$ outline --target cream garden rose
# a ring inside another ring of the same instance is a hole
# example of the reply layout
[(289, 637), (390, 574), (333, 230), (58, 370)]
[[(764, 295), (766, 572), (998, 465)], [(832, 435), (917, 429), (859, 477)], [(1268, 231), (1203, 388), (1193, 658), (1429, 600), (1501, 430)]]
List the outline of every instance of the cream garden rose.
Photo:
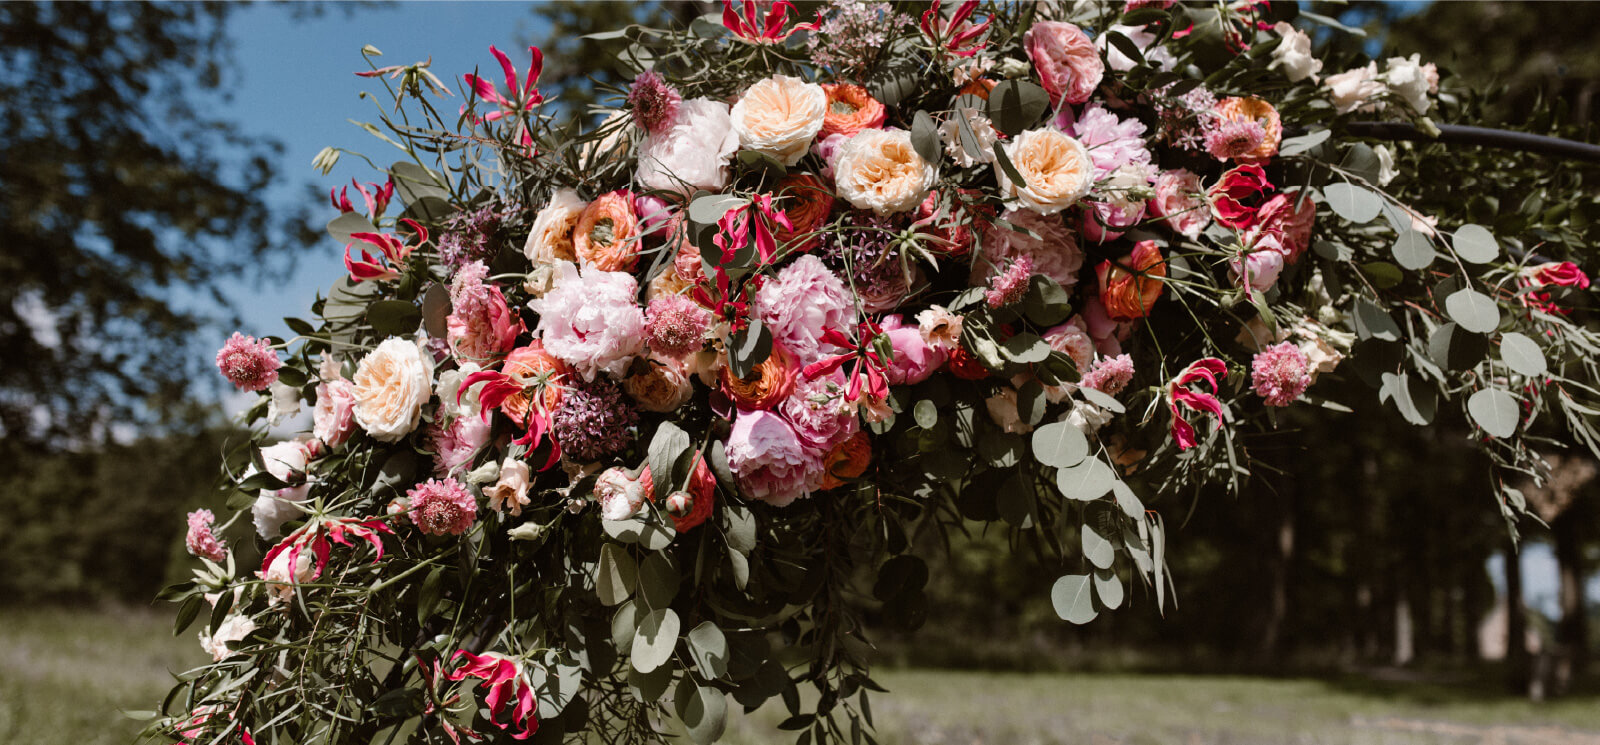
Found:
[(362, 359), (353, 378), (356, 402), (354, 413), (357, 423), (374, 438), (384, 442), (397, 442), (417, 427), (422, 407), (430, 398), (432, 391), (432, 362), (414, 341), (391, 336)]
[(826, 93), (821, 86), (798, 78), (780, 75), (765, 79), (752, 86), (732, 108), (731, 117), (742, 148), (772, 155), (786, 166), (793, 166), (803, 157), (823, 125), (828, 106)]
[(1025, 181), (1022, 185), (1014, 184), (997, 163), (996, 170), (1001, 194), (1040, 214), (1051, 215), (1069, 207), (1088, 194), (1093, 185), (1094, 163), (1087, 149), (1076, 139), (1056, 129), (1036, 129), (1023, 132), (1013, 142), (1003, 146), (1005, 154)]
[(839, 195), (856, 208), (871, 210), (879, 215), (888, 215), (913, 210), (920, 204), (934, 185), (937, 174), (935, 165), (925, 161), (912, 146), (909, 132), (897, 129), (865, 130), (852, 137), (841, 146), (835, 165), (835, 180)]

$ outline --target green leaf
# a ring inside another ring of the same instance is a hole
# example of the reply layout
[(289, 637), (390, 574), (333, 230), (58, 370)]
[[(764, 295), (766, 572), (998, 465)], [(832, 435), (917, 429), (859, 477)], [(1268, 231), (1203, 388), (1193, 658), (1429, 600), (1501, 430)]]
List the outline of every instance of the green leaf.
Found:
[(1086, 522), (1081, 527), (1080, 533), (1082, 549), (1085, 557), (1096, 567), (1100, 569), (1108, 569), (1112, 566), (1115, 556), (1115, 550), (1111, 541), (1098, 533), (1093, 525)]
[(1012, 79), (1001, 82), (990, 91), (987, 106), (988, 116), (998, 130), (1009, 136), (1016, 136), (1036, 123), (1050, 106), (1049, 94), (1041, 87), (1031, 82), (1019, 79)]
[(730, 656), (728, 641), (720, 628), (709, 620), (695, 627), (688, 635), (688, 649), (702, 675), (709, 679), (721, 678), (727, 673)]
[(681, 485), (687, 476), (692, 441), (689, 434), (669, 419), (659, 425), (649, 445), (647, 459), (653, 478), (653, 491), (656, 499), (660, 499)]
[(203, 601), (202, 596), (194, 595), (187, 598), (180, 607), (174, 622), (173, 635), (177, 636), (189, 627), (198, 615)]
[(1091, 594), (1091, 578), (1087, 575), (1066, 575), (1059, 578), (1054, 584), (1051, 594), (1052, 605), (1059, 617), (1074, 624), (1083, 625), (1093, 620), (1098, 614), (1093, 606)]
[(1488, 339), (1483, 335), (1466, 331), (1454, 323), (1445, 323), (1432, 333), (1429, 340), (1428, 357), (1435, 364), (1450, 370), (1461, 370), (1468, 369), (1476, 365), (1485, 358), (1488, 348)]
[(992, 149), (995, 155), (995, 162), (1012, 184), (1014, 188), (1020, 190), (1026, 187), (1027, 181), (1016, 168), (1004, 150), (1001, 141), (996, 141), (993, 145)]
[(445, 568), (441, 566), (435, 566), (425, 577), (418, 592), (418, 598), (416, 608), (417, 619), (420, 624), (425, 624), (434, 613), (442, 598), (442, 581)]
[(634, 601), (621, 603), (611, 621), (611, 633), (613, 645), (617, 648), (618, 653), (625, 654), (629, 653), (638, 627), (639, 615), (639, 607)]
[(729, 548), (737, 552), (747, 554), (756, 547), (756, 519), (753, 513), (746, 507), (724, 504), (720, 511), (723, 516), (723, 528)]
[(1464, 261), (1477, 264), (1489, 263), (1498, 258), (1500, 251), (1498, 242), (1489, 230), (1476, 224), (1466, 224), (1457, 229), (1452, 239), (1452, 245), (1457, 256)]
[(649, 705), (657, 704), (665, 694), (673, 678), (674, 670), (672, 664), (665, 664), (648, 672), (644, 672), (630, 668), (628, 676), (628, 684), (630, 691), (639, 702)]
[(670, 607), (651, 611), (641, 618), (633, 640), (630, 656), (632, 667), (640, 672), (647, 673), (658, 668), (670, 659), (677, 643), (680, 629), (680, 619)]
[(408, 336), (417, 330), (422, 318), (421, 312), (413, 303), (400, 300), (377, 300), (367, 307), (367, 320), (377, 334), (384, 336)]
[(1374, 338), (1385, 341), (1398, 341), (1401, 337), (1401, 330), (1390, 314), (1386, 310), (1364, 297), (1360, 297), (1355, 301), (1354, 317), (1357, 334), (1362, 339)]
[(1500, 321), (1499, 308), (1492, 299), (1470, 288), (1465, 288), (1455, 292), (1446, 298), (1445, 307), (1451, 318), (1464, 329), (1471, 332), (1487, 334), (1497, 330)]
[(913, 409), (913, 416), (918, 426), (927, 429), (933, 428), (938, 423), (938, 413), (937, 406), (930, 400), (924, 399), (917, 402)]
[(647, 556), (639, 569), (639, 585), (642, 600), (647, 608), (663, 608), (668, 606), (679, 591), (681, 583), (681, 575), (664, 553), (657, 552)]
[(1360, 265), (1361, 271), (1369, 276), (1373, 285), (1378, 289), (1389, 289), (1403, 282), (1404, 276), (1398, 267), (1388, 262), (1376, 261)]
[(441, 176), (429, 169), (410, 161), (400, 161), (391, 166), (390, 175), (394, 183), (396, 194), (403, 203), (410, 205), (424, 197), (434, 197), (448, 202), (453, 195), (445, 186), (445, 181)]
[(349, 245), (353, 240), (352, 233), (378, 233), (379, 229), (370, 222), (365, 216), (355, 212), (346, 212), (328, 222), (326, 228), (329, 234), (341, 245)]
[(1057, 471), (1057, 486), (1064, 497), (1080, 501), (1091, 501), (1097, 499), (1113, 488), (1118, 479), (1115, 473), (1108, 465), (1096, 458), (1087, 458), (1073, 467), (1061, 468)]
[(995, 495), (996, 507), (1002, 518), (1009, 523), (1018, 527), (1025, 528), (1037, 522), (1037, 505), (1034, 493), (1032, 475), (1019, 468), (1015, 473), (1004, 481)]
[(1351, 145), (1341, 163), (1341, 168), (1370, 183), (1378, 183), (1381, 170), (1381, 162), (1375, 150), (1365, 143), (1357, 142)]
[(1108, 42), (1137, 65), (1142, 65), (1146, 64), (1142, 50), (1131, 39), (1119, 32), (1107, 31), (1104, 35)]
[(767, 359), (771, 353), (773, 340), (770, 332), (759, 319), (752, 317), (747, 328), (733, 334), (731, 339), (729, 361), (730, 372), (736, 377), (742, 379), (748, 377), (755, 368)]
[(1323, 192), (1331, 209), (1345, 219), (1356, 224), (1364, 224), (1371, 221), (1379, 215), (1382, 203), (1382, 198), (1368, 189), (1353, 184), (1340, 182), (1325, 186)]
[(1086, 401), (1099, 407), (1117, 413), (1125, 413), (1126, 409), (1122, 403), (1110, 395), (1095, 389), (1080, 387), (1078, 391)]
[(727, 710), (725, 694), (715, 687), (696, 685), (691, 677), (685, 676), (680, 682), (674, 694), (675, 708), (679, 718), (686, 726), (690, 739), (697, 745), (708, 745), (721, 737), (725, 730)]
[(904, 554), (892, 558), (885, 562), (879, 571), (873, 587), (873, 596), (880, 601), (888, 602), (894, 599), (921, 593), (929, 578), (929, 573), (925, 562), (916, 556)]
[(1142, 503), (1130, 487), (1122, 481), (1118, 481), (1113, 486), (1113, 494), (1118, 505), (1129, 518), (1138, 519), (1142, 517), (1144, 509)]
[(1322, 129), (1303, 135), (1285, 139), (1280, 143), (1279, 156), (1291, 156), (1305, 152), (1327, 141), (1332, 134), (1330, 129)]
[(690, 221), (703, 225), (714, 225), (730, 210), (748, 204), (748, 200), (731, 194), (707, 194), (693, 198), (686, 210)]
[(1547, 363), (1539, 345), (1529, 337), (1517, 332), (1508, 332), (1502, 335), (1500, 353), (1501, 359), (1513, 370), (1522, 375), (1531, 378), (1543, 376), (1547, 371)]
[(1061, 468), (1069, 468), (1080, 464), (1088, 454), (1089, 448), (1087, 439), (1077, 427), (1067, 422), (1054, 422), (1038, 428), (1032, 433), (1032, 446), (1035, 458), (1043, 465)]
[(1038, 426), (1044, 416), (1049, 403), (1043, 385), (1037, 378), (1024, 383), (1017, 391), (1017, 403), (1018, 413), (1021, 420), (1030, 426)]
[(1029, 288), (1022, 302), (1022, 308), (1029, 321), (1040, 327), (1049, 327), (1057, 325), (1065, 321), (1070, 317), (1072, 310), (1069, 293), (1051, 278), (1041, 274), (1034, 274), (1029, 281)]
[(940, 160), (941, 145), (939, 132), (937, 126), (927, 112), (918, 110), (914, 117), (911, 130), (911, 140), (914, 148), (918, 155), (928, 164), (938, 164)]
[(451, 312), (451, 305), (449, 294), (443, 284), (433, 283), (428, 288), (424, 294), (422, 306), (423, 325), (426, 332), (431, 338), (442, 339), (446, 338), (448, 330), (447, 325), (448, 316)]
[(622, 520), (602, 520), (602, 529), (609, 536), (623, 543), (643, 545), (647, 550), (658, 551), (667, 547), (676, 535), (676, 530), (672, 525), (648, 520), (642, 515)]
[(1001, 350), (1005, 358), (1013, 362), (1025, 364), (1033, 364), (1042, 362), (1049, 357), (1052, 350), (1049, 344), (1036, 334), (1029, 332), (1022, 332), (1014, 335), (1002, 342)]
[(1413, 271), (1420, 270), (1430, 265), (1436, 257), (1436, 253), (1429, 239), (1417, 230), (1407, 229), (1398, 236), (1392, 250), (1395, 258), (1400, 266)]
[(1120, 606), (1124, 598), (1124, 587), (1118, 575), (1112, 570), (1095, 571), (1094, 578), (1094, 585), (1096, 594), (1100, 599), (1102, 604), (1109, 609), (1115, 609)]
[(1495, 388), (1486, 388), (1475, 393), (1468, 399), (1468, 411), (1475, 423), (1489, 435), (1496, 438), (1504, 438), (1512, 436), (1516, 430), (1519, 418), (1518, 402), (1509, 392)]
[(1434, 391), (1422, 381), (1404, 373), (1398, 374), (1385, 372), (1381, 374), (1380, 399), (1387, 398), (1392, 400), (1404, 419), (1416, 426), (1426, 426), (1431, 422), (1436, 412), (1437, 398)]

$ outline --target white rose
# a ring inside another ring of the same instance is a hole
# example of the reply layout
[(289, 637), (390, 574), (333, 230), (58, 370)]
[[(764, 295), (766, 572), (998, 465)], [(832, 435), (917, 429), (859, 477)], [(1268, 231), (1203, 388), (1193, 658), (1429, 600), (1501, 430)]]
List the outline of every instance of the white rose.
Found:
[(1285, 75), (1290, 82), (1298, 82), (1311, 76), (1315, 81), (1315, 75), (1322, 69), (1322, 62), (1311, 54), (1311, 40), (1306, 33), (1295, 28), (1289, 23), (1280, 21), (1272, 28), (1283, 39), (1272, 53), (1273, 60), (1268, 69), (1275, 69), (1281, 66)]
[(986, 116), (975, 109), (964, 109), (970, 129), (979, 148), (977, 152), (968, 151), (960, 135), (960, 124), (956, 118), (960, 113), (954, 114), (940, 125), (940, 134), (944, 144), (946, 154), (958, 165), (964, 168), (983, 163), (992, 163), (994, 159), (993, 146), (998, 136), (991, 122)]
[(935, 183), (937, 175), (935, 165), (924, 161), (912, 145), (909, 132), (897, 129), (868, 129), (858, 133), (841, 145), (835, 164), (835, 178), (838, 194), (858, 209), (869, 209), (881, 216), (909, 211), (919, 206)]
[(555, 191), (547, 205), (537, 214), (523, 249), (525, 256), (536, 265), (561, 260), (576, 261), (571, 232), (586, 204), (572, 189), (560, 189)]
[(1407, 58), (1388, 58), (1384, 76), (1390, 91), (1404, 100), (1419, 114), (1426, 114), (1430, 107), (1429, 93), (1437, 91), (1438, 75), (1435, 66), (1431, 64), (1425, 65), (1421, 63), (1419, 54), (1414, 54)]
[(647, 136), (639, 146), (637, 180), (649, 189), (671, 191), (687, 196), (698, 189), (715, 192), (723, 189), (729, 181), (729, 161), (739, 146), (739, 135), (734, 130), (728, 106), (722, 103), (701, 98), (682, 101), (677, 117), (670, 128), (658, 135)]
[(1362, 68), (1356, 68), (1325, 78), (1324, 85), (1328, 88), (1337, 111), (1342, 114), (1361, 109), (1365, 111), (1373, 111), (1381, 107), (1381, 102), (1368, 103), (1369, 99), (1385, 92), (1385, 85), (1378, 80), (1377, 63), (1373, 62)]
[(1024, 131), (1010, 143), (1002, 146), (1007, 157), (1026, 183), (1022, 185), (1014, 184), (998, 163), (996, 169), (1001, 194), (1042, 215), (1054, 214), (1071, 206), (1090, 192), (1094, 178), (1094, 163), (1086, 147), (1076, 139), (1058, 130), (1046, 128)]
[(376, 439), (385, 442), (396, 442), (416, 428), (422, 407), (431, 397), (432, 362), (414, 341), (391, 336), (362, 359), (353, 378), (356, 402), (354, 413), (357, 423)]
[(750, 87), (733, 107), (731, 114), (734, 129), (743, 148), (769, 154), (788, 166), (796, 164), (804, 155), (823, 125), (827, 107), (826, 93), (821, 86), (798, 78), (780, 75), (763, 80)]
[[(1158, 38), (1156, 34), (1145, 30), (1144, 26), (1131, 26), (1115, 24), (1107, 27), (1107, 33), (1114, 32), (1119, 33), (1134, 43), (1150, 66), (1160, 69), (1170, 69), (1176, 66), (1176, 60), (1171, 51), (1157, 44)], [(1108, 66), (1115, 70), (1125, 72), (1136, 67), (1136, 62), (1114, 45), (1109, 44), (1107, 34), (1101, 34), (1096, 40), (1096, 47), (1105, 55)]]
[(239, 654), (238, 650), (229, 650), (225, 643), (232, 641), (239, 641), (257, 628), (257, 624), (252, 619), (239, 614), (232, 614), (225, 618), (214, 635), (207, 635), (203, 629), (199, 634), (199, 640), (203, 648), (213, 656), (214, 661), (220, 661)]

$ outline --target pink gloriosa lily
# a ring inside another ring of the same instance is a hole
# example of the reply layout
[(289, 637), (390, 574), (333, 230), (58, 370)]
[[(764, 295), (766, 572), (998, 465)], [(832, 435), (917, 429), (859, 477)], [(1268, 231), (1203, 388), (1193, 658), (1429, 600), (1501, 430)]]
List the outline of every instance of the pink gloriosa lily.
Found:
[[(391, 178), (383, 186), (370, 182), (364, 185), (352, 178), (352, 184), (364, 200), (367, 210), (365, 214), (374, 221), (382, 215), (393, 196), (395, 187)], [(348, 186), (337, 190), (330, 189), (330, 200), (335, 208), (344, 213), (357, 211), (348, 197)]]
[(799, 30), (815, 30), (820, 26), (821, 14), (819, 10), (816, 20), (810, 23), (798, 23), (784, 31), (789, 13), (795, 9), (790, 0), (779, 0), (769, 6), (764, 14), (759, 13), (759, 3), (754, 0), (740, 0), (741, 10), (736, 12), (733, 0), (724, 0), (723, 24), (742, 40), (754, 43), (766, 44), (782, 42)]
[(978, 0), (965, 0), (950, 19), (946, 21), (940, 12), (941, 0), (933, 0), (929, 9), (922, 14), (920, 25), (922, 32), (937, 46), (958, 57), (970, 57), (975, 55), (985, 46), (980, 39), (987, 31), (992, 21), (991, 17), (976, 25), (970, 23), (970, 18), (979, 4)]
[(740, 248), (753, 243), (763, 264), (771, 263), (776, 256), (777, 244), (772, 227), (774, 223), (792, 233), (793, 227), (786, 215), (773, 207), (771, 195), (758, 195), (750, 203), (725, 213), (718, 221), (719, 233), (713, 239), (714, 244), (722, 250), (725, 259)]
[[(1220, 428), (1226, 414), (1222, 404), (1214, 395), (1218, 390), (1218, 379), (1224, 377), (1226, 370), (1225, 364), (1217, 358), (1205, 358), (1191, 364), (1168, 385), (1169, 404), (1173, 418), (1172, 435), (1182, 451), (1197, 445), (1195, 430), (1182, 416), (1180, 405), (1196, 412), (1210, 413), (1217, 417), (1216, 427)], [(1211, 394), (1190, 389), (1189, 384), (1205, 382), (1211, 389)]]
[(480, 98), (498, 104), (502, 109), (483, 116), (483, 121), (495, 121), (503, 117), (534, 108), (544, 100), (535, 85), (542, 71), (543, 58), (542, 53), (537, 47), (529, 47), (531, 61), (528, 73), (520, 85), (516, 70), (506, 55), (491, 44), (490, 50), (499, 62), (505, 75), (509, 96), (502, 95), (494, 84), (474, 74), (466, 74), (462, 76)]
[(853, 363), (847, 375), (849, 382), (845, 399), (852, 401), (858, 400), (864, 388), (868, 396), (875, 401), (882, 401), (889, 393), (883, 350), (889, 348), (888, 338), (877, 324), (869, 320), (861, 323), (858, 329), (859, 341), (853, 340), (835, 328), (825, 329), (822, 338), (825, 342), (850, 351), (821, 359), (803, 368), (802, 373), (808, 381), (829, 374), (839, 369), (847, 363)]
[(408, 218), (402, 218), (401, 222), (410, 227), (418, 237), (415, 245), (408, 245), (397, 235), (374, 233), (352, 233), (351, 238), (370, 244), (380, 251), (376, 256), (364, 248), (359, 249), (361, 258), (357, 260), (352, 257), (351, 250), (355, 245), (354, 241), (346, 246), (345, 265), (353, 281), (358, 282), (368, 280), (393, 280), (401, 277), (398, 267), (402, 266), (413, 251), (429, 240), (429, 234), (425, 227)]
[[(487, 419), (489, 412), (500, 407), (507, 400), (529, 389), (522, 380), (503, 372), (494, 370), (484, 370), (467, 375), (457, 394), (457, 403), (472, 386), (481, 383), (485, 384), (479, 393), (481, 416)], [(536, 387), (531, 393), (525, 434), (514, 441), (515, 444), (524, 445), (531, 450), (540, 446), (549, 427), (549, 412), (545, 411), (543, 391)], [(552, 439), (550, 455), (540, 471), (548, 470), (558, 462), (561, 454), (559, 443)]]
[(261, 575), (265, 576), (273, 562), (279, 555), (288, 552), (287, 567), (296, 567), (300, 552), (309, 547), (317, 557), (309, 580), (314, 580), (321, 576), (329, 560), (331, 552), (329, 541), (348, 547), (354, 547), (351, 537), (368, 542), (375, 550), (374, 564), (382, 559), (384, 551), (380, 533), (393, 534), (393, 530), (381, 520), (353, 518), (330, 518), (315, 521), (295, 531), (266, 553), (261, 568)]
[[(535, 715), (537, 706), (532, 689), (518, 661), (496, 653), (477, 655), (459, 649), (452, 658), (452, 663), (465, 657), (468, 663), (445, 676), (450, 680), (457, 682), (469, 677), (481, 679), (490, 690), (486, 700), (491, 712), (491, 721), (508, 732), (514, 726), (520, 727), (522, 731), (510, 733), (514, 739), (526, 739), (539, 729)], [(502, 723), (499, 718), (510, 697), (516, 700), (509, 721)]]

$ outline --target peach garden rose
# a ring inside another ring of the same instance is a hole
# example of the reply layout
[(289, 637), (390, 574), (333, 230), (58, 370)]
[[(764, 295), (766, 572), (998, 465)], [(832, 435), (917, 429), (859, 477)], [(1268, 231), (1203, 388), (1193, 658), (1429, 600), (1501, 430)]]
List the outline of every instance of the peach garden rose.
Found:
[(923, 159), (912, 145), (909, 132), (897, 129), (862, 130), (843, 144), (834, 165), (836, 186), (840, 196), (858, 209), (871, 210), (880, 216), (910, 211), (917, 208), (932, 188), (936, 179), (936, 167)]
[(432, 395), (432, 360), (414, 341), (392, 336), (362, 359), (353, 378), (355, 399), (354, 415), (357, 423), (375, 439), (385, 442), (396, 442), (415, 429), (419, 421), (422, 407)]
[(828, 97), (821, 86), (792, 77), (780, 75), (765, 79), (753, 85), (733, 107), (731, 117), (742, 148), (769, 154), (787, 166), (793, 166), (804, 156), (823, 125), (828, 105)]
[(1093, 185), (1094, 163), (1086, 147), (1076, 139), (1058, 130), (1046, 128), (1024, 131), (1012, 142), (1001, 147), (1025, 183), (1015, 185), (998, 163), (995, 168), (1001, 194), (1042, 215), (1054, 214), (1071, 206), (1088, 194)]

